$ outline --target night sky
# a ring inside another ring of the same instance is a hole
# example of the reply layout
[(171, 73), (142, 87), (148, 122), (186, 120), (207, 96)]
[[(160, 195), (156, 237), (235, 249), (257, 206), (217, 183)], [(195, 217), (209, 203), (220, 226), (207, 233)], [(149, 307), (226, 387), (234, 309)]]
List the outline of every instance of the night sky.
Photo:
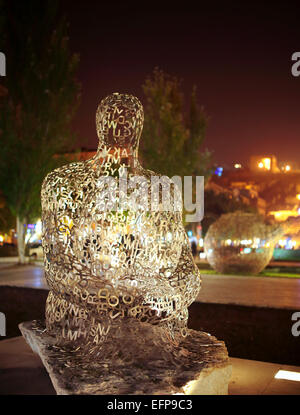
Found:
[(143, 103), (142, 84), (155, 66), (181, 79), (184, 91), (188, 94), (195, 83), (198, 88), (199, 104), (203, 105), (210, 118), (204, 147), (214, 151), (214, 160), (221, 165), (239, 162), (246, 164), (251, 154), (275, 154), (280, 161), (288, 161), (300, 164), (300, 77), (293, 77), (291, 73), (291, 55), (300, 49), (300, 6), (287, 2), (276, 3), (232, 2), (197, 2), (197, 8), (188, 1), (174, 2), (147, 2), (81, 1), (62, 0), (62, 9), (70, 24), (70, 40), (72, 50), (81, 56), (78, 77), (82, 84), (82, 102), (73, 125), (80, 138), (80, 144), (88, 148), (97, 148), (97, 137), (95, 127), (95, 114), (98, 102), (111, 92), (125, 92), (138, 96)]

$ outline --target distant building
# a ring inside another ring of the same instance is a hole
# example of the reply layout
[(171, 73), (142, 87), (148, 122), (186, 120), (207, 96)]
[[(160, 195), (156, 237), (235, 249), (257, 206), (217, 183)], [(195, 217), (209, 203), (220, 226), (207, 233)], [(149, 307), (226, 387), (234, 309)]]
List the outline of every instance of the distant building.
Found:
[(267, 211), (267, 202), (260, 196), (259, 191), (259, 185), (251, 178), (251, 174), (244, 178), (239, 175), (240, 171), (226, 173), (221, 177), (214, 175), (209, 179), (204, 189), (213, 191), (216, 195), (222, 193), (226, 194), (230, 198), (243, 202), (244, 204), (252, 206), (257, 208), (258, 212), (263, 215), (266, 215)]
[(267, 155), (269, 156), (263, 155), (255, 155), (250, 157), (250, 170), (254, 172), (265, 172), (267, 171), (273, 173), (278, 173), (281, 171), (280, 170), (277, 163), (277, 158), (273, 155)]

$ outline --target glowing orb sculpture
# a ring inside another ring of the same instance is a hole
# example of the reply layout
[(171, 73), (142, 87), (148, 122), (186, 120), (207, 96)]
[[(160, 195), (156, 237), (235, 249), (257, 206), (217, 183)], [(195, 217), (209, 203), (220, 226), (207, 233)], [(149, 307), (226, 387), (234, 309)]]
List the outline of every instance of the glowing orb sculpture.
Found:
[[(153, 177), (161, 179), (169, 185), (168, 179), (143, 168), (138, 161), (138, 146), (143, 126), (143, 108), (138, 99), (130, 95), (115, 93), (102, 100), (97, 110), (96, 121), (99, 145), (96, 155), (90, 160), (71, 163), (53, 171), (45, 179), (42, 188), (42, 215), (45, 274), (50, 290), (46, 305), (46, 331), (56, 338), (57, 345), (70, 348), (88, 359), (96, 356), (137, 360), (148, 356), (152, 360), (165, 354), (167, 360), (169, 355), (176, 356), (176, 346), (187, 334), (188, 307), (195, 299), (200, 288), (200, 275), (194, 261), (183, 225), (180, 211), (166, 211), (160, 208), (153, 211), (147, 204), (151, 198), (151, 185)], [(121, 184), (130, 183), (125, 193)]]
[(226, 273), (237, 273), (256, 274), (262, 271), (268, 264), (272, 257), (275, 244), (279, 237), (284, 233), (284, 229), (279, 225), (266, 225), (260, 216), (250, 213), (239, 212), (224, 214), (215, 222), (210, 226), (204, 240), (204, 247), (208, 262), (213, 268), (219, 272)]

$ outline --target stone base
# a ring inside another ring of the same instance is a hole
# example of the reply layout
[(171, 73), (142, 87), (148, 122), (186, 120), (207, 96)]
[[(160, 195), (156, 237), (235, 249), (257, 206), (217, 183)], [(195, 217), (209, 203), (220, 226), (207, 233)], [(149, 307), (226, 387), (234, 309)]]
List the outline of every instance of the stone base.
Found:
[(190, 356), (190, 363), (185, 355), (183, 364), (169, 364), (162, 360), (157, 360), (149, 367), (143, 367), (139, 364), (122, 364), (111, 361), (96, 361), (85, 367), (79, 364), (74, 352), (67, 352), (55, 346), (55, 338), (48, 335), (45, 331), (44, 322), (34, 321), (22, 323), (18, 326), (25, 339), (35, 353), (39, 355), (48, 372), (54, 387), (58, 395), (76, 394), (101, 395), (113, 394), (118, 395), (156, 395), (175, 394), (198, 395), (221, 395), (228, 394), (228, 386), (232, 371), (225, 344), (207, 333), (190, 330), (188, 335), (181, 344)]

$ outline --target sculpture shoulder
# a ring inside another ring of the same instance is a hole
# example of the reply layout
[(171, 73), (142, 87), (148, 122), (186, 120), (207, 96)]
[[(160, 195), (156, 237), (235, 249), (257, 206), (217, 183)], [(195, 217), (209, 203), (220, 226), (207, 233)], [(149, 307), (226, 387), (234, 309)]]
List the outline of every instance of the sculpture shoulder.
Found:
[(74, 162), (64, 165), (61, 167), (57, 168), (49, 173), (47, 175), (44, 179), (42, 185), (42, 189), (45, 189), (49, 187), (54, 187), (59, 184), (63, 184), (67, 185), (70, 180), (74, 181), (75, 178), (80, 177), (80, 173), (85, 172), (87, 165), (87, 161), (81, 161), (79, 162)]
[(74, 190), (81, 187), (80, 185), (86, 178), (89, 175), (89, 171), (87, 161), (81, 161), (64, 165), (54, 170), (47, 175), (44, 180), (42, 184), (41, 191), (41, 195), (42, 209), (52, 209), (49, 207), (53, 207), (53, 203), (58, 200), (58, 199), (62, 194), (64, 198), (68, 198), (68, 195)]

